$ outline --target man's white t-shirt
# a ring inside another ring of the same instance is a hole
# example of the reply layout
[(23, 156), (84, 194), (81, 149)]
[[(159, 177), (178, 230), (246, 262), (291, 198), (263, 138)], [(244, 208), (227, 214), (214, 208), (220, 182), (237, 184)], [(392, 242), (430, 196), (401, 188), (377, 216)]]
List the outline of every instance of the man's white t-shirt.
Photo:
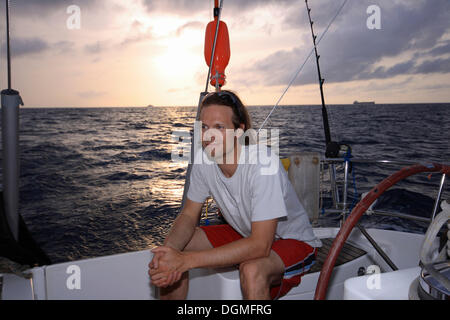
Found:
[(186, 197), (197, 203), (203, 203), (208, 196), (212, 196), (220, 209), (224, 218), (229, 225), (244, 237), (251, 236), (251, 223), (278, 218), (278, 224), (275, 239), (294, 239), (302, 241), (314, 247), (321, 247), (321, 241), (315, 237), (307, 214), (296, 194), (290, 182), (278, 156), (273, 152), (267, 155), (268, 148), (260, 145), (242, 146), (237, 169), (232, 177), (227, 178), (215, 162), (210, 161), (204, 152), (199, 150), (196, 154), (190, 177), (190, 186)]

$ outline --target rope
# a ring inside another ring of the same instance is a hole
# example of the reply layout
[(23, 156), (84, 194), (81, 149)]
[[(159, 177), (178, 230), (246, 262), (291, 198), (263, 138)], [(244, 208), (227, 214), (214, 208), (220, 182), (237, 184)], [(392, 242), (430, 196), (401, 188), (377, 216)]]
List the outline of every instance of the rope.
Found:
[[(272, 109), (269, 114), (263, 122), (261, 126), (258, 131), (258, 135), (270, 117), (278, 106), (281, 101), (297, 77), (304, 67), (306, 63), (314, 52), (314, 48), (313, 47), (303, 63), (298, 69), (291, 80), (290, 81), (288, 85)], [(335, 20), (342, 10), (348, 0), (344, 0), (344, 1), (333, 18), (331, 20), (322, 34), (316, 44), (316, 46), (319, 44)]]
[(324, 171), (325, 169), (324, 162), (321, 162), (320, 165), (320, 169), (321, 175), (320, 184), (319, 188), (320, 192), (319, 198), (320, 196), (320, 202), (319, 206), (321, 209), (322, 217), (325, 213), (325, 211), (323, 199), (323, 194), (324, 176)]
[(205, 224), (206, 226), (210, 225), (210, 222), (208, 218), (208, 212), (209, 202), (209, 198), (207, 198), (206, 201), (205, 217), (204, 222), (205, 220)]

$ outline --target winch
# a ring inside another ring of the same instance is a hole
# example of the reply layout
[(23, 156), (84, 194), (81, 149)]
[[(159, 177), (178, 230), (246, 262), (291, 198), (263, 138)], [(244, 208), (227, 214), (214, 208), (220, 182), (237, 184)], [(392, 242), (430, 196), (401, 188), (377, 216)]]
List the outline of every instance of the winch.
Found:
[(439, 232), (443, 225), (447, 224), (447, 230), (450, 226), (449, 220), (450, 218), (450, 205), (444, 200), (441, 205), (442, 212), (438, 214), (428, 228), (422, 247), (420, 258), (420, 265), (422, 269), (419, 277), (411, 284), (409, 293), (410, 299), (431, 300), (450, 300), (450, 231), (447, 231), (447, 242), (443, 247), (439, 253), (433, 245), (433, 241)]

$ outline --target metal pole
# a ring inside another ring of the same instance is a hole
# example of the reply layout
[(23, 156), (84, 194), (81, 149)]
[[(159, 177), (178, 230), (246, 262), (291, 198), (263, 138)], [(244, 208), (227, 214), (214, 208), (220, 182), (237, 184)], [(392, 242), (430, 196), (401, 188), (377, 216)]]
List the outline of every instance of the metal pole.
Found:
[(398, 268), (393, 262), (381, 248), (382, 247), (379, 247), (375, 240), (369, 235), (365, 228), (358, 223), (356, 225), (362, 233), (372, 245), (378, 253), (385, 261), (391, 268), (391, 269), (395, 271), (399, 269)]
[(20, 165), (19, 154), (19, 105), (24, 105), (18, 91), (11, 89), (11, 65), (10, 42), (10, 36), (9, 1), (6, 0), (6, 12), (7, 50), (7, 67), (8, 89), (1, 91), (2, 122), (2, 135), (3, 155), (2, 159), (3, 179), (3, 198), (5, 207), (4, 210), (9, 227), (16, 241), (19, 239), (19, 214), (18, 210), (19, 200), (19, 169)]
[(344, 177), (343, 196), (343, 206), (342, 211), (343, 217), (343, 221), (345, 221), (347, 210), (347, 206), (348, 180), (348, 175), (349, 163), (346, 159), (344, 169)]
[(445, 172), (442, 176), (438, 193), (437, 198), (436, 198), (433, 210), (432, 217), (432, 222), (434, 219), (436, 214), (439, 207), (439, 203), (441, 198), (444, 185), (446, 176)]
[(194, 135), (191, 139), (191, 147), (190, 162), (188, 165), (186, 173), (185, 182), (182, 200), (182, 209), (184, 206), (185, 202), (189, 188), (190, 184), (190, 175), (192, 168), (193, 163), (194, 165), (195, 154), (198, 142), (196, 138), (198, 137), (199, 131), (202, 128), (197, 128), (195, 124), (196, 124), (199, 119), (200, 106), (203, 99), (208, 93), (209, 92), (202, 92), (199, 99), (197, 111), (196, 121), (194, 125)]
[[(200, 116), (200, 109), (201, 103), (203, 99), (208, 93), (209, 80), (213, 63), (218, 34), (222, 8), (224, 0), (221, 0), (217, 15), (217, 22), (213, 46), (210, 63), (207, 76), (206, 83), (205, 91), (200, 94), (197, 110), (196, 121), (198, 121)], [(198, 137), (198, 130), (201, 130), (201, 128), (197, 128), (194, 124), (194, 136), (191, 140), (191, 160), (187, 168), (182, 200), (182, 208), (184, 207), (185, 201), (187, 197), (187, 193), (189, 189), (190, 183), (190, 175), (192, 168), (192, 164), (194, 163), (196, 147), (197, 142), (195, 137)], [(217, 0), (215, 2), (217, 5)]]
[[(220, 5), (217, 16), (217, 23), (215, 33), (213, 46), (212, 51), (208, 73), (206, 81), (205, 92), (208, 92), (208, 88), (210, 79), (211, 71), (213, 64), (216, 46), (219, 29), (220, 22), (221, 18), (221, 14), (223, 6), (223, 0), (221, 0), (220, 3)], [(217, 79), (216, 82), (217, 83), (218, 83)], [(218, 91), (217, 88), (216, 91)]]
[(334, 206), (335, 209), (339, 209), (340, 197), (339, 193), (339, 189), (337, 185), (336, 178), (336, 169), (334, 164), (330, 164), (329, 166), (331, 190), (333, 198)]
[(9, 0), (5, 0), (6, 4), (6, 20), (7, 44), (6, 42), (7, 48), (7, 66), (8, 72), (7, 70), (8, 84), (8, 89), (11, 89), (11, 63), (10, 44), (10, 35), (9, 16)]

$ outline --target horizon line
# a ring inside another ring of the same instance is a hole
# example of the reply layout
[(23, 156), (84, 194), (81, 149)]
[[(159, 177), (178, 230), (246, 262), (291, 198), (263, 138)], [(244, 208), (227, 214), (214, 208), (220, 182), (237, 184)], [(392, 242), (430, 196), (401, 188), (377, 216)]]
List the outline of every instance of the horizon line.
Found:
[[(107, 108), (146, 108), (150, 109), (155, 108), (196, 108), (199, 106), (191, 105), (193, 106), (161, 105), (154, 105), (150, 106), (22, 106), (21, 109), (53, 109), (51, 108), (60, 109), (84, 109)], [(382, 102), (384, 103), (377, 103), (368, 105), (368, 106), (387, 105), (394, 105), (417, 104), (450, 104), (450, 102), (402, 102), (388, 103)], [(322, 106), (322, 104), (281, 104), (277, 107), (289, 107), (318, 106)], [(330, 103), (325, 106), (353, 106), (364, 107), (364, 104), (356, 105), (352, 103)], [(273, 104), (256, 104), (252, 105), (250, 104), (245, 107), (273, 107)]]

